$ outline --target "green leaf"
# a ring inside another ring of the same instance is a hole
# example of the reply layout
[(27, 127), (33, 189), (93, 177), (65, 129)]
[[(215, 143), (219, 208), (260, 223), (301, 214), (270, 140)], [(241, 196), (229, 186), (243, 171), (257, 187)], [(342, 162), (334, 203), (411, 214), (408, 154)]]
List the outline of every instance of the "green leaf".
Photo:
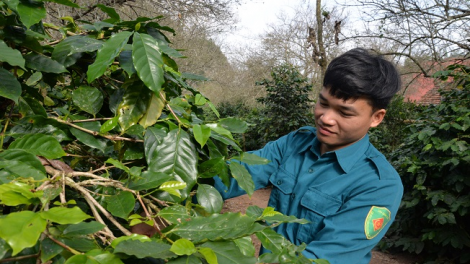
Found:
[(237, 181), (240, 187), (247, 192), (247, 194), (251, 197), (254, 191), (255, 186), (251, 176), (244, 166), (240, 165), (240, 164), (235, 162), (231, 162), (229, 166), (232, 175)]
[(45, 219), (41, 218), (40, 214), (35, 213), (31, 211), (23, 211), (21, 212), (17, 212), (11, 213), (4, 217), (5, 218), (0, 218), (0, 237), (6, 241), (13, 250), (12, 256), (14, 256), (24, 249), (30, 247), (34, 246), (38, 241), (41, 234), (46, 228), (47, 222)]
[(220, 118), (220, 114), (217, 110), (213, 103), (209, 101), (209, 103), (208, 101), (209, 106), (214, 113), (215, 115), (216, 113), (217, 118)]
[(8, 149), (21, 149), (38, 156), (42, 156), (48, 159), (57, 159), (61, 157), (66, 155), (57, 139), (51, 136), (42, 134), (30, 134), (18, 139), (11, 144)]
[[(111, 247), (116, 248), (117, 245), (123, 241), (128, 240), (138, 240), (142, 242), (151, 241), (151, 240), (148, 236), (144, 235), (136, 234), (135, 233), (129, 236), (121, 236), (113, 240), (111, 244)], [(140, 218), (140, 215), (139, 216)]]
[[(169, 260), (167, 263), (170, 264), (203, 264), (203, 262), (198, 258), (194, 256), (182, 256), (177, 258)], [(218, 263), (211, 262), (207, 262), (210, 264), (216, 264)]]
[(170, 250), (177, 255), (191, 255), (197, 252), (196, 248), (192, 242), (186, 239), (182, 238), (177, 240), (176, 240), (171, 247)]
[(46, 2), (51, 2), (67, 6), (75, 8), (80, 8), (80, 6), (68, 0), (42, 0)]
[(196, 182), (197, 176), (197, 170), (196, 166), (197, 162), (197, 156), (195, 148), (188, 134), (184, 130), (178, 129), (170, 131), (160, 144), (156, 148), (156, 155), (149, 165), (149, 170), (157, 172), (162, 172), (171, 176), (177, 180), (186, 183), (186, 187), (182, 193), (182, 198), (185, 199), (189, 194), (189, 193)]
[(244, 121), (241, 120), (237, 118), (229, 117), (231, 118), (228, 118), (220, 119), (218, 124), (224, 128), (232, 132), (233, 133), (245, 133), (248, 128), (248, 124)]
[(164, 173), (149, 171), (145, 171), (137, 181), (133, 181), (129, 184), (128, 188), (138, 191), (147, 190), (153, 189), (158, 187), (165, 182), (166, 182), (173, 178)]
[(47, 118), (47, 113), (45, 109), (41, 103), (37, 100), (32, 98), (26, 97), (20, 97), (18, 101), (19, 112), (24, 116), (32, 116), (36, 115), (41, 116)]
[(7, 44), (2, 40), (0, 40), (0, 60), (1, 62), (5, 62), (11, 65), (12, 66), (18, 66), (24, 69), (25, 69), (25, 61), (20, 51), (16, 49), (13, 49), (7, 46)]
[(75, 255), (67, 259), (67, 261), (63, 264), (102, 264), (92, 258), (91, 256), (83, 255)]
[(206, 126), (210, 128), (213, 131), (230, 139), (233, 140), (233, 137), (230, 131), (217, 124), (207, 124)]
[(246, 236), (262, 230), (267, 227), (255, 222), (255, 219), (238, 213), (226, 213), (224, 214), (214, 214), (208, 217), (194, 217), (189, 221), (182, 221), (182, 223), (174, 227), (170, 232), (186, 238), (196, 243), (211, 240), (211, 241), (223, 239), (225, 240), (234, 239)]
[(219, 157), (212, 159), (211, 159), (200, 164), (198, 168), (200, 178), (211, 178), (217, 175), (218, 175), (226, 168), (225, 157), (221, 156), (223, 157)]
[(26, 67), (37, 71), (51, 73), (60, 73), (67, 72), (67, 70), (65, 66), (54, 60), (41, 54), (37, 54), (31, 53), (24, 56), (24, 57), (26, 61)]
[(170, 251), (171, 246), (163, 242), (158, 240), (154, 240), (145, 242), (142, 242), (138, 240), (126, 240), (119, 243), (115, 248), (114, 253), (122, 253), (140, 258), (150, 257), (154, 258), (163, 259), (174, 257), (177, 256)]
[(211, 133), (211, 138), (213, 138), (227, 145), (233, 146), (232, 147), (236, 150), (242, 152), (242, 150), (235, 141), (227, 137), (214, 132), (215, 133)]
[(223, 206), (223, 200), (219, 192), (219, 191), (212, 186), (205, 184), (199, 184), (196, 195), (197, 195), (197, 199), (199, 204), (204, 207), (207, 212), (212, 213), (219, 213), (221, 210)]
[(147, 164), (148, 164), (152, 163), (155, 159), (157, 155), (156, 149), (159, 144), (163, 141), (163, 139), (167, 134), (166, 130), (159, 128), (153, 127), (149, 127), (146, 132), (144, 140), (144, 148)]
[(119, 22), (121, 19), (119, 15), (115, 10), (114, 8), (106, 6), (101, 4), (97, 4), (96, 6), (102, 10), (104, 12), (111, 18), (113, 22), (110, 23), (112, 23)]
[(123, 131), (125, 131), (132, 126), (138, 123), (143, 116), (147, 110), (148, 103), (151, 97), (151, 91), (147, 89), (143, 83), (137, 81), (132, 83), (132, 85), (126, 88), (122, 101), (119, 106), (117, 111), (119, 118), (119, 123)]
[(213, 250), (217, 257), (217, 262), (225, 264), (247, 264), (252, 263), (254, 264), (258, 262), (254, 256), (247, 256), (241, 253), (241, 252), (235, 243), (231, 241), (227, 241), (225, 242), (208, 242), (201, 245), (201, 247), (209, 248)]
[(133, 51), (132, 55), (134, 63), (134, 66), (140, 79), (144, 82), (146, 86), (156, 94), (158, 94), (164, 81), (164, 76), (162, 55), (156, 40), (152, 37), (150, 35), (144, 34), (135, 33), (133, 39)]
[(105, 199), (107, 203), (107, 208), (109, 212), (113, 215), (121, 218), (126, 219), (130, 213), (134, 208), (135, 204), (135, 199), (133, 194), (129, 192), (123, 191), (115, 195), (110, 196)]
[(18, 182), (12, 182), (0, 185), (0, 200), (2, 204), (9, 206), (28, 205), (32, 204), (36, 200), (38, 203), (38, 198), (42, 195), (42, 191), (33, 193), (30, 190), (34, 188), (27, 184), (22, 183)]
[(270, 163), (270, 161), (255, 154), (244, 152), (239, 156), (233, 157), (233, 158), (249, 165), (264, 165)]
[(247, 236), (248, 237), (244, 237), (234, 240), (235, 243), (242, 253), (243, 254), (246, 256), (255, 256), (256, 250), (252, 240), (251, 237)]
[(0, 169), (3, 169), (3, 171), (8, 173), (14, 178), (18, 177), (22, 177), (27, 178), (31, 177), (36, 180), (41, 180), (46, 178), (46, 172), (44, 167), (35, 155), (29, 153), (22, 150), (6, 150), (0, 154)]
[(198, 252), (202, 254), (208, 263), (209, 264), (218, 264), (217, 256), (214, 251), (210, 248), (206, 247), (200, 247), (199, 249), (198, 247)]
[(20, 96), (22, 92), (21, 84), (18, 81), (10, 72), (2, 68), (0, 68), (0, 96), (3, 97), (13, 100), (16, 103), (18, 103), (18, 99)]
[(152, 94), (150, 100), (148, 101), (147, 110), (141, 119), (140, 118), (139, 124), (146, 128), (153, 125), (157, 122), (160, 117), (165, 106), (165, 104), (162, 99), (154, 94)]
[(99, 89), (93, 87), (87, 86), (81, 86), (73, 92), (72, 97), (73, 103), (77, 106), (82, 110), (95, 116), (100, 110), (103, 104), (104, 99), (103, 95)]
[(118, 116), (117, 116), (113, 118), (108, 120), (104, 123), (103, 124), (100, 129), (100, 133), (105, 133), (110, 131), (115, 128), (118, 124), (118, 120), (119, 120)]
[(50, 239), (46, 237), (41, 241), (40, 245), (41, 259), (41, 263), (45, 263), (59, 254), (64, 251), (64, 248), (59, 245)]
[(200, 94), (196, 94), (194, 101), (195, 99), (195, 105), (202, 106), (206, 104), (207, 100), (204, 96)]
[(186, 188), (186, 183), (178, 181), (170, 181), (163, 183), (159, 188), (159, 190), (165, 191), (175, 196), (180, 197), (181, 197), (181, 193), (177, 191)]
[(92, 221), (90, 222), (82, 222), (80, 223), (67, 226), (62, 233), (65, 235), (69, 236), (84, 235), (92, 234), (97, 232), (101, 230), (106, 226), (96, 221)]
[(26, 82), (26, 85), (29, 86), (33, 86), (37, 84), (43, 77), (43, 76), (41, 72), (34, 72), (28, 79)]
[(102, 47), (98, 50), (97, 55), (95, 62), (88, 67), (87, 75), (87, 79), (88, 83), (90, 83), (99, 77), (103, 75), (107, 68), (114, 60), (119, 54), (121, 50), (128, 41), (130, 36), (132, 35), (132, 32), (126, 31), (121, 32), (114, 35), (104, 43)]
[(61, 224), (76, 224), (81, 222), (91, 217), (83, 212), (78, 206), (72, 208), (60, 207), (54, 207), (48, 210), (49, 211), (44, 211), (40, 213), (41, 217), (50, 221)]
[(281, 253), (284, 247), (288, 245), (290, 242), (283, 236), (279, 234), (272, 229), (271, 228), (267, 228), (259, 232), (256, 233), (257, 238), (261, 241), (263, 247), (267, 249), (276, 254)]
[(97, 50), (101, 48), (103, 44), (102, 41), (85, 36), (81, 35), (74, 36), (68, 37), (56, 45), (52, 53), (51, 58), (62, 64), (66, 67), (68, 67), (76, 63), (81, 56), (81, 52), (92, 52)]
[[(75, 128), (70, 128), (70, 131), (79, 141), (88, 146), (102, 151), (103, 153), (105, 150), (107, 142), (106, 140), (102, 138), (96, 137), (88, 133)], [(82, 125), (86, 127), (86, 124)]]
[(119, 161), (116, 160), (112, 158), (108, 158), (105, 163), (108, 163), (114, 165), (115, 167), (120, 169), (124, 171), (129, 174), (130, 172), (129, 168), (127, 167)]
[(17, 6), (17, 11), (23, 24), (29, 29), (31, 26), (39, 22), (46, 17), (46, 11), (42, 2), (34, 1), (20, 1)]
[(193, 126), (193, 133), (196, 140), (201, 146), (201, 149), (205, 145), (211, 134), (211, 130), (208, 126), (204, 125), (199, 125), (197, 124)]
[(0, 259), (4, 259), (5, 255), (6, 257), (7, 252), (11, 250), (11, 249), (7, 242), (4, 240), (0, 238)]
[(172, 206), (163, 208), (158, 214), (158, 216), (163, 218), (167, 221), (173, 224), (179, 223), (183, 221), (189, 221), (193, 218), (187, 213), (187, 208), (181, 205), (177, 204)]

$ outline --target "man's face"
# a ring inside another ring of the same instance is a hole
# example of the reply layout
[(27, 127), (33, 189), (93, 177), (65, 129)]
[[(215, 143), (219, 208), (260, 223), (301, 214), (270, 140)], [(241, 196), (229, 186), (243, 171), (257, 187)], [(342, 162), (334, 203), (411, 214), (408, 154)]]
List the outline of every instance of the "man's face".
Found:
[(380, 124), (387, 110), (383, 109), (373, 111), (372, 107), (365, 98), (352, 99), (346, 100), (336, 98), (330, 94), (328, 88), (323, 88), (319, 95), (319, 99), (315, 106), (315, 124), (317, 128), (317, 137), (321, 144), (321, 154), (331, 151), (337, 150), (352, 144), (364, 137), (368, 131), (370, 127), (374, 127)]

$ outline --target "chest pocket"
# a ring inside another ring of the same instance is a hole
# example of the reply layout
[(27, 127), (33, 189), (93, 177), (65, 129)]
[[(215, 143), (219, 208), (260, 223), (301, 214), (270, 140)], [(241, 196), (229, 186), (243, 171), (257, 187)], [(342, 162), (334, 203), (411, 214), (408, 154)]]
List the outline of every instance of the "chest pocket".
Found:
[(301, 200), (302, 213), (302, 217), (310, 221), (312, 223), (305, 224), (300, 226), (297, 237), (301, 242), (309, 243), (313, 240), (315, 236), (324, 226), (323, 222), (325, 218), (331, 215), (337, 213), (343, 203), (339, 200), (316, 189), (310, 188), (304, 195)]
[(272, 175), (269, 180), (273, 186), (272, 192), (270, 197), (269, 206), (276, 208), (276, 210), (284, 214), (288, 212), (290, 204), (290, 198), (294, 188), (295, 184), (295, 180), (293, 176), (288, 172), (281, 168)]

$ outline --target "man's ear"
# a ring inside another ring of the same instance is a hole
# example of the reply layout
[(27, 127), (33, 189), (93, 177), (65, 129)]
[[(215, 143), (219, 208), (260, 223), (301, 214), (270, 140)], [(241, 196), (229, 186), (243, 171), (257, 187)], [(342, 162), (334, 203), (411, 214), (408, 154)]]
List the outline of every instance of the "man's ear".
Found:
[(384, 109), (378, 109), (380, 110), (376, 110), (372, 115), (372, 118), (370, 127), (377, 127), (383, 120), (386, 113), (386, 110)]

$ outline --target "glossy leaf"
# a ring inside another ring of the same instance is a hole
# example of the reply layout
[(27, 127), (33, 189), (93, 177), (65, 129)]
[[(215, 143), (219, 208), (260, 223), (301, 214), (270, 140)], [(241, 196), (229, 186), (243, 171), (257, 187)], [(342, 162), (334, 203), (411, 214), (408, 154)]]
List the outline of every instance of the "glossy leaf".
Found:
[(34, 70), (43, 72), (52, 73), (60, 73), (67, 72), (67, 70), (63, 65), (56, 61), (50, 58), (40, 54), (35, 54), (31, 53), (24, 56), (24, 57), (26, 61), (26, 67), (30, 68)]
[[(194, 256), (182, 256), (177, 258), (169, 260), (167, 263), (170, 264), (203, 264), (203, 262), (198, 258)], [(214, 264), (213, 262), (209, 262), (209, 264)]]
[(76, 224), (70, 225), (65, 228), (63, 232), (63, 234), (68, 236), (85, 235), (92, 234), (101, 230), (106, 226), (104, 224), (94, 221), (90, 221), (92, 222), (83, 222)]
[(231, 118), (226, 118), (219, 120), (219, 126), (221, 126), (226, 129), (232, 132), (233, 133), (245, 133), (248, 128), (248, 124), (246, 122), (239, 119), (230, 117)]
[(110, 131), (115, 128), (118, 124), (118, 116), (115, 117), (104, 122), (100, 129), (100, 133), (105, 133)]
[(248, 237), (244, 237), (234, 240), (235, 243), (241, 252), (246, 256), (255, 256), (256, 250), (252, 240), (251, 237), (247, 236)]
[(210, 128), (213, 131), (228, 138), (233, 140), (233, 137), (230, 131), (223, 127), (217, 124), (207, 124), (206, 126)]
[(201, 125), (197, 124), (193, 126), (193, 133), (196, 140), (201, 146), (202, 147), (204, 147), (207, 141), (210, 137), (211, 133), (211, 129), (205, 125)]
[(115, 167), (120, 169), (126, 172), (126, 173), (130, 173), (130, 171), (128, 167), (127, 167), (119, 161), (112, 158), (108, 158), (105, 163), (108, 163), (114, 165)]
[(220, 174), (226, 167), (225, 157), (221, 156), (223, 157), (218, 157), (204, 162), (199, 165), (198, 169), (200, 178), (211, 178)]
[(233, 158), (249, 165), (264, 165), (270, 163), (270, 161), (255, 154), (244, 152), (239, 156), (233, 157)]
[(180, 224), (174, 227), (170, 232), (189, 239), (195, 243), (197, 243), (209, 240), (213, 241), (222, 239), (226, 240), (239, 238), (263, 230), (265, 227), (258, 223), (256, 223), (254, 219), (239, 213), (226, 213), (224, 214), (215, 214), (208, 217), (195, 217), (190, 221), (184, 221)]
[(51, 58), (57, 61), (67, 67), (75, 64), (80, 57), (82, 52), (92, 52), (102, 48), (103, 42), (99, 40), (85, 36), (79, 35), (75, 35), (77, 36), (72, 36), (65, 39), (56, 45), (52, 53)]
[(227, 241), (225, 242), (207, 242), (201, 245), (201, 247), (209, 248), (213, 250), (217, 257), (217, 262), (227, 264), (248, 264), (252, 263), (254, 264), (258, 262), (254, 256), (247, 256), (241, 253), (241, 252), (235, 243), (231, 241)]
[(115, 248), (114, 253), (123, 253), (127, 255), (134, 256), (138, 258), (152, 257), (155, 258), (168, 258), (177, 256), (172, 252), (170, 250), (171, 246), (158, 240), (155, 240), (144, 242), (137, 240), (126, 240), (119, 243)]
[(27, 184), (22, 183), (18, 182), (12, 182), (0, 185), (0, 199), (1, 203), (8, 206), (29, 205), (34, 202), (38, 202), (43, 193), (42, 191), (33, 193), (31, 191), (33, 187)]
[(199, 247), (198, 250), (199, 253), (203, 255), (208, 264), (218, 264), (217, 256), (214, 251), (210, 248), (206, 247)]
[(103, 95), (99, 89), (93, 87), (87, 86), (80, 86), (78, 89), (74, 90), (72, 95), (73, 103), (77, 106), (82, 110), (94, 116), (99, 112), (103, 104), (104, 99)]
[(160, 190), (167, 192), (172, 195), (179, 197), (181, 197), (181, 195), (179, 191), (177, 191), (186, 188), (186, 183), (178, 181), (169, 181), (164, 183), (159, 187), (159, 191)]
[(149, 171), (145, 171), (138, 180), (130, 182), (128, 187), (133, 190), (140, 191), (153, 189), (158, 187), (165, 182), (170, 181), (171, 177), (164, 173)]
[(98, 261), (94, 260), (91, 256), (83, 255), (75, 255), (71, 257), (67, 259), (67, 261), (63, 264), (100, 264)]
[(25, 61), (22, 55), (19, 50), (8, 47), (6, 43), (2, 40), (0, 40), (0, 62), (5, 62), (11, 65), (12, 66), (18, 66), (24, 69), (25, 67)]
[(8, 71), (2, 68), (0, 68), (0, 96), (3, 97), (13, 100), (16, 103), (18, 103), (18, 98), (20, 97), (22, 90), (21, 85), (15, 77)]
[(132, 126), (138, 123), (139, 121), (147, 111), (147, 106), (151, 96), (151, 91), (147, 89), (143, 83), (136, 81), (138, 82), (133, 82), (130, 86), (126, 88), (122, 101), (118, 108), (119, 123), (123, 131), (125, 131)]
[(212, 213), (219, 213), (221, 210), (223, 206), (223, 201), (222, 197), (217, 189), (210, 185), (204, 184), (199, 184), (196, 195), (199, 204), (204, 207), (207, 212)]
[(49, 119), (42, 116), (34, 115), (36, 116), (32, 116), (26, 117), (19, 121), (16, 126), (12, 128), (10, 132), (12, 136), (17, 137), (28, 134), (40, 133), (50, 135), (55, 137), (60, 142), (64, 140), (73, 140), (66, 131), (68, 131), (68, 127), (52, 119)]
[(254, 191), (255, 187), (254, 183), (250, 174), (246, 169), (246, 168), (238, 163), (234, 162), (231, 162), (229, 166), (230, 166), (230, 170), (232, 175), (237, 181), (240, 187), (247, 192), (247, 194), (251, 197)]
[(17, 6), (16, 12), (17, 11), (19, 15), (21, 20), (26, 27), (26, 28), (30, 28), (33, 25), (39, 22), (46, 17), (46, 11), (42, 2), (38, 2), (34, 1), (35, 2), (25, 1), (20, 1)]
[(49, 211), (44, 211), (40, 213), (41, 217), (50, 221), (61, 224), (76, 224), (81, 222), (91, 217), (83, 212), (78, 206), (72, 208), (60, 207), (54, 207), (48, 210)]
[(156, 151), (157, 147), (163, 139), (167, 134), (167, 133), (164, 129), (153, 127), (149, 127), (146, 132), (144, 140), (144, 145), (145, 155), (147, 163), (148, 164), (152, 163), (155, 160), (157, 152)]
[(102, 10), (104, 12), (115, 22), (119, 22), (121, 20), (119, 15), (115, 10), (114, 8), (106, 6), (101, 4), (97, 4), (96, 6)]
[(47, 177), (46, 176), (44, 167), (34, 154), (29, 153), (22, 150), (6, 150), (0, 154), (0, 169), (3, 169), (3, 171), (10, 174), (14, 177), (22, 177), (27, 178), (31, 177), (36, 180), (41, 180)]
[(11, 213), (4, 217), (5, 218), (0, 218), (0, 237), (6, 241), (13, 250), (12, 255), (14, 256), (24, 249), (30, 247), (34, 246), (37, 242), (39, 238), (41, 233), (45, 230), (47, 221), (38, 214), (31, 211), (23, 211), (21, 212), (17, 212)]
[(156, 40), (152, 37), (150, 35), (144, 34), (135, 33), (133, 39), (133, 51), (132, 55), (134, 63), (134, 66), (137, 71), (139, 78), (144, 82), (146, 86), (156, 94), (158, 94), (164, 81), (163, 68), (163, 64), (162, 55)]
[(95, 148), (104, 152), (106, 145), (107, 144), (105, 139), (98, 137), (96, 137), (88, 133), (75, 128), (71, 128), (70, 131), (79, 141), (86, 145), (90, 147)]
[(26, 84), (28, 86), (33, 86), (37, 84), (43, 77), (43, 76), (41, 72), (35, 72), (27, 79)]
[(158, 216), (163, 218), (167, 221), (173, 224), (177, 223), (181, 223), (183, 221), (191, 221), (193, 217), (189, 215), (187, 211), (186, 207), (185, 207), (181, 205), (174, 205), (172, 206), (163, 208), (158, 214)]
[(287, 240), (285, 237), (279, 234), (273, 230), (268, 228), (267, 228), (259, 232), (256, 233), (257, 238), (262, 242), (263, 247), (269, 250), (274, 253), (280, 253), (283, 249), (283, 247), (287, 246), (289, 242)]
[(186, 183), (186, 187), (182, 193), (182, 198), (185, 199), (189, 194), (189, 193), (196, 182), (197, 174), (196, 163), (197, 165), (197, 156), (195, 148), (188, 134), (184, 130), (177, 129), (170, 131), (160, 144), (156, 148), (156, 155), (149, 165), (149, 170), (158, 172), (162, 172), (174, 177), (179, 181)]
[(217, 133), (211, 133), (211, 138), (213, 138), (227, 145), (229, 145), (233, 147), (236, 150), (241, 152), (242, 151), (241, 149), (235, 141), (231, 139)]
[(123, 191), (115, 195), (110, 196), (105, 199), (107, 203), (107, 209), (112, 215), (125, 219), (127, 219), (127, 217), (134, 208), (136, 200), (135, 199), (133, 194), (129, 192)]
[(95, 62), (88, 67), (87, 75), (87, 79), (88, 83), (90, 83), (100, 76), (102, 76), (108, 67), (114, 60), (119, 54), (121, 50), (127, 42), (132, 33), (133, 32), (123, 31), (114, 35), (104, 43), (102, 47), (98, 50), (97, 55)]
[(18, 101), (19, 112), (23, 115), (26, 116), (31, 116), (36, 115), (41, 116), (47, 118), (47, 113), (45, 109), (41, 103), (40, 104), (38, 100), (27, 97), (20, 97)]
[(170, 249), (170, 251), (171, 251), (176, 254), (181, 256), (182, 255), (189, 255), (193, 254), (197, 252), (196, 248), (192, 242), (186, 239), (183, 238), (176, 240), (172, 245)]
[(41, 257), (40, 255), (41, 263), (45, 263), (64, 251), (64, 248), (59, 245), (50, 239), (46, 237), (41, 241), (40, 245), (40, 249)]
[(57, 159), (61, 157), (66, 155), (57, 139), (51, 136), (42, 134), (30, 134), (32, 135), (27, 135), (15, 141), (10, 145), (8, 149), (21, 149), (38, 156), (42, 156), (49, 159)]
[(157, 122), (160, 117), (165, 106), (165, 104), (160, 97), (159, 97), (154, 94), (152, 94), (150, 100), (148, 101), (147, 110), (141, 119), (140, 118), (139, 124), (146, 128), (153, 125)]

